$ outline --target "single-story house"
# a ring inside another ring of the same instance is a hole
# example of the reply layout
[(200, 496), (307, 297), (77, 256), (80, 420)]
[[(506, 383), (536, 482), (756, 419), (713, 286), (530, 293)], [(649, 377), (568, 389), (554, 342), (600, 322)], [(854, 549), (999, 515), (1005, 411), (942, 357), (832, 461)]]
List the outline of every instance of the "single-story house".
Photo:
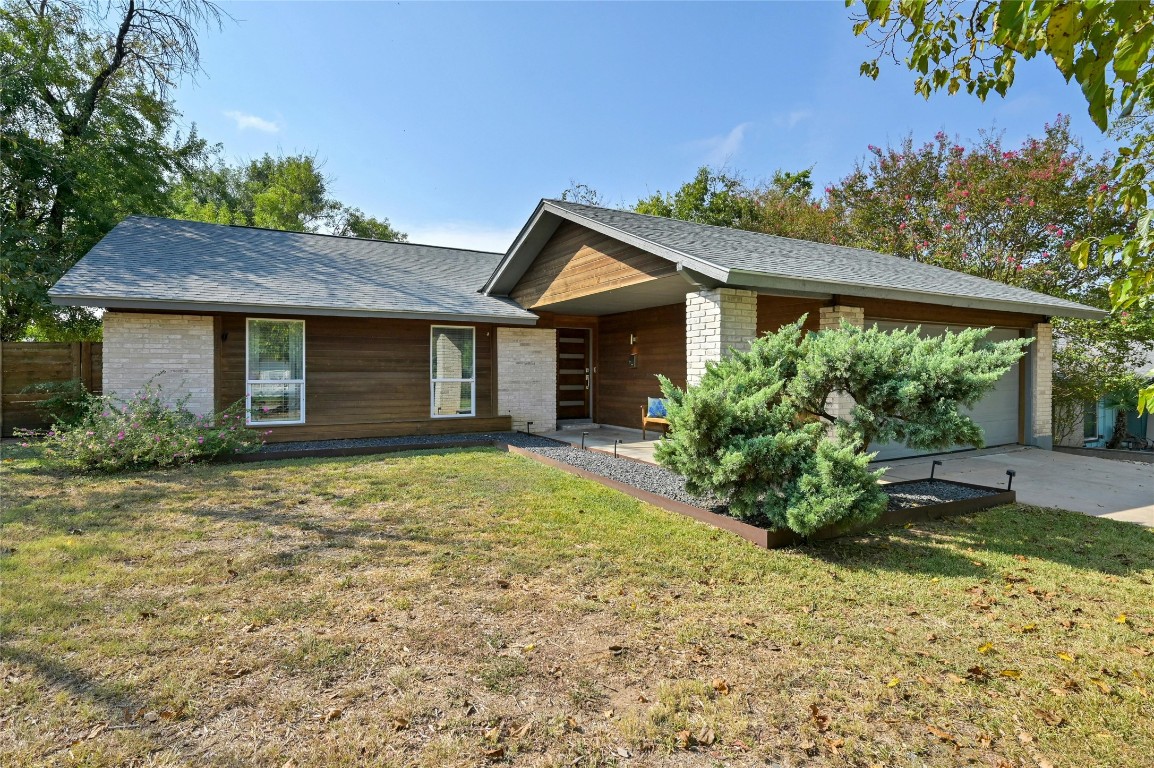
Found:
[[(991, 339), (1034, 337), (1029, 353), (972, 412), (985, 430), (987, 444), (1051, 445), (1052, 316), (1101, 317), (1099, 309), (882, 253), (797, 240), (555, 200), (542, 200), (505, 254), (131, 216), (112, 230), (50, 290), (54, 303), (104, 308), (104, 392), (128, 395), (158, 374), (167, 391), (189, 395), (188, 408), (203, 413), (245, 399), (251, 423), (270, 430), (274, 441), (527, 429), (540, 433), (571, 422), (640, 427), (641, 406), (658, 393), (657, 373), (683, 385), (699, 380), (706, 363), (806, 313), (808, 329), (877, 323), (885, 329), (919, 324), (926, 335), (969, 326), (995, 327)], [(912, 454), (906, 446), (884, 446), (883, 458)]]

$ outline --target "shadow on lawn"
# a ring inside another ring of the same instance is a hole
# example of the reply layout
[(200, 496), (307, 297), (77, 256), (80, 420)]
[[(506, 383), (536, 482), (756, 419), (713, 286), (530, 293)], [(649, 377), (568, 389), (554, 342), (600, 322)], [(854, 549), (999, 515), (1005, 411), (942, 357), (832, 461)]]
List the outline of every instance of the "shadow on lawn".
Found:
[[(18, 491), (8, 499), (0, 521), (19, 521), (58, 534), (81, 532), (89, 533), (129, 531), (135, 535), (162, 535), (173, 528), (145, 510), (165, 504), (172, 514), (238, 524), (256, 524), (274, 529), (285, 528), (314, 537), (315, 548), (353, 548), (367, 542), (393, 542), (404, 545), (442, 545), (450, 542), (390, 516), (364, 516), (333, 514), (331, 509), (317, 510), (314, 505), (346, 507), (351, 513), (380, 499), (359, 498), (367, 489), (362, 487), (353, 493), (337, 494), (324, 489), (294, 489), (286, 495), (270, 473), (254, 484), (254, 477), (264, 468), (291, 472), (294, 466), (332, 459), (300, 459), (264, 464), (213, 464), (110, 475), (86, 475), (77, 483), (73, 476), (41, 469), (34, 473), (65, 485), (74, 484), (70, 492), (45, 497), (38, 492), (22, 498)], [(277, 496), (251, 499), (254, 488)], [(110, 488), (99, 487), (102, 481), (114, 485)], [(400, 494), (394, 494), (389, 500), (401, 500)], [(407, 454), (389, 454), (391, 458)], [(360, 457), (354, 461), (373, 460)]]
[(986, 561), (991, 554), (1017, 556), (1048, 561), (1079, 569), (1121, 576), (1154, 569), (1154, 532), (1135, 524), (1085, 516), (1078, 513), (1018, 506), (1009, 506), (960, 517), (916, 524), (909, 528), (878, 529), (868, 534), (816, 543), (806, 548), (807, 553), (847, 567), (868, 570), (876, 569), (947, 576), (988, 576), (992, 569)]
[[(163, 708), (164, 702), (154, 701), (136, 688), (122, 687), (97, 680), (86, 673), (52, 658), (7, 644), (0, 646), (0, 659), (17, 665), (41, 677), (50, 688), (67, 692), (73, 697), (81, 699), (101, 710), (103, 720), (110, 726), (128, 727), (151, 743), (154, 752), (171, 749), (179, 750), (182, 744), (170, 742), (163, 726), (153, 726), (138, 721), (142, 710), (158, 710)], [(214, 758), (215, 764), (240, 767), (250, 764), (217, 754)], [(38, 757), (46, 758), (73, 745), (70, 740), (44, 750)], [(79, 738), (96, 723), (90, 722), (77, 722), (73, 736)], [(106, 731), (98, 737), (104, 739), (111, 735)]]

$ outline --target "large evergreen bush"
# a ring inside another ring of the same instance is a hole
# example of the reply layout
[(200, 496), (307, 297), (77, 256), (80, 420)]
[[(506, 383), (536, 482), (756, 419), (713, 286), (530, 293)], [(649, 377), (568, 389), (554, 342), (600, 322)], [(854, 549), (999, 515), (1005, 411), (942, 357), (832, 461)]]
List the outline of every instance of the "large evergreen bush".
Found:
[[(941, 449), (960, 444), (982, 446), (982, 430), (959, 407), (972, 407), (1022, 355), (1030, 339), (985, 343), (989, 329), (971, 329), (923, 339), (917, 330), (856, 329), (844, 323), (840, 329), (803, 333), (804, 318), (753, 341), (749, 352), (735, 351), (721, 362), (709, 364), (700, 383), (683, 391), (661, 376), (661, 387), (668, 401), (669, 437), (658, 444), (655, 455), (661, 464), (685, 476), (689, 492), (714, 494), (729, 501), (731, 513), (744, 520), (808, 535), (831, 523), (867, 523), (886, 508), (886, 497), (877, 482), (885, 470), (870, 470), (871, 448), (896, 440), (920, 449)], [(831, 395), (849, 394), (854, 400), (849, 419), (830, 412)]]

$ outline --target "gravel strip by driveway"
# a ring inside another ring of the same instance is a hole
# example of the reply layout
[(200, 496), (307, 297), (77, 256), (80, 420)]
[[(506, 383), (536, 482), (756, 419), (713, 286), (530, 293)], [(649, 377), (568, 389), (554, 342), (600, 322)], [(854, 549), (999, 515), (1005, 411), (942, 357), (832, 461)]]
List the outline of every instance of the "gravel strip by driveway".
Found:
[(617, 458), (603, 453), (578, 449), (570, 446), (552, 446), (548, 447), (527, 447), (532, 452), (658, 495), (694, 506), (715, 511), (720, 504), (719, 500), (694, 496), (685, 489), (685, 481), (683, 477), (663, 467), (629, 459)]
[(883, 484), (882, 488), (889, 497), (889, 510), (906, 509), (965, 499), (977, 498), (998, 493), (998, 490), (983, 490), (972, 488), (941, 480), (927, 481), (897, 485), (889, 485)]

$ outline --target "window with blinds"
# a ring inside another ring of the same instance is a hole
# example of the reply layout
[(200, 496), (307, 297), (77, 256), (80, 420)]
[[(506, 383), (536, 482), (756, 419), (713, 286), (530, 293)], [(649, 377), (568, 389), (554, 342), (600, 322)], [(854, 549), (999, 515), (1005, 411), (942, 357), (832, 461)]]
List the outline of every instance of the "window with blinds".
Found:
[(433, 326), (431, 330), (431, 380), (430, 384), (431, 416), (435, 418), (467, 417), (475, 415), (476, 382), (475, 377), (475, 329), (471, 327)]
[(251, 425), (274, 425), (301, 424), (305, 422), (305, 326), (302, 320), (249, 319), (247, 325), (246, 370), (246, 401), (247, 423)]

